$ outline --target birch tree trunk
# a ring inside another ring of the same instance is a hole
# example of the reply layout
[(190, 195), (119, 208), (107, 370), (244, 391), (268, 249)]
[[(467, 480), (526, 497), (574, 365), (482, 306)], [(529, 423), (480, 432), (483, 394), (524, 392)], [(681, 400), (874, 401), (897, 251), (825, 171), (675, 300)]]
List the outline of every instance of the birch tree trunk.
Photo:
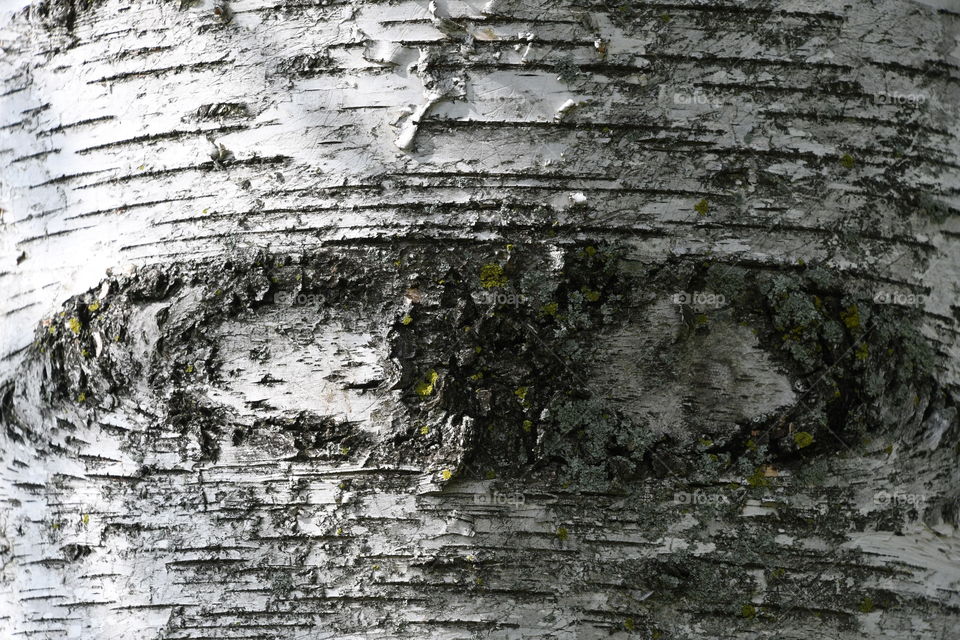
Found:
[(0, 105), (0, 630), (6, 638), (167, 639), (377, 638), (960, 639), (960, 426), (958, 420), (960, 229), (960, 7), (952, 0), (581, 2), (557, 0), (294, 2), (290, 0), (47, 0), (3, 12)]

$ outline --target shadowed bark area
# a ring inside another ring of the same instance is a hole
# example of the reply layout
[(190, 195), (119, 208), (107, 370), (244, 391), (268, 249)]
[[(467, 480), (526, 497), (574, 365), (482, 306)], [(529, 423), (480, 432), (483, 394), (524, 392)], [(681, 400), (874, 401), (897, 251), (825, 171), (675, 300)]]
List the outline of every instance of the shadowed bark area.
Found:
[(71, 638), (798, 638), (956, 638), (960, 600), (960, 425), (957, 418), (959, 12), (920, 2), (520, 3), (103, 2), (41, 2), (1, 16), (0, 185), (0, 629), (12, 637)]

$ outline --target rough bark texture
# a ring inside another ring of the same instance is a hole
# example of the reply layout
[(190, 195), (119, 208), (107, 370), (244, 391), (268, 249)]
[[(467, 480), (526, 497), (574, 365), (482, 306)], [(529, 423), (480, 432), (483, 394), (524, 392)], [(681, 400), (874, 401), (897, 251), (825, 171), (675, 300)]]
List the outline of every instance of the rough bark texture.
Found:
[(958, 422), (960, 226), (960, 7), (948, 0), (593, 2), (492, 0), (488, 3), (49, 0), (0, 14), (0, 291), (0, 632), (12, 638), (150, 639), (383, 638), (960, 638), (960, 426)]

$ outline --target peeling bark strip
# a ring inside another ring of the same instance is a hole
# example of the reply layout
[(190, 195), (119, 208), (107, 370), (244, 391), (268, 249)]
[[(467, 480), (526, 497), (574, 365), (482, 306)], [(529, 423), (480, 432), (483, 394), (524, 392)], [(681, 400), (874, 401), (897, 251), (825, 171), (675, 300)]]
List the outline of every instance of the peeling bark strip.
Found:
[(870, 638), (960, 638), (960, 434), (958, 380), (960, 10), (949, 1), (577, 3), (354, 2), (48, 0), (2, 14), (0, 121), (0, 634), (14, 638), (644, 638)]

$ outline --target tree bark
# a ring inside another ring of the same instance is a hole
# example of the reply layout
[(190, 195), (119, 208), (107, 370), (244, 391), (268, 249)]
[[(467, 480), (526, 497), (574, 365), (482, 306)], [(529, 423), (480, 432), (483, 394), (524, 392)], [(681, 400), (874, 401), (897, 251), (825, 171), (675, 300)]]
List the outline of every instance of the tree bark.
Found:
[(960, 8), (951, 0), (594, 2), (373, 2), (45, 0), (1, 13), (0, 165), (0, 631), (12, 638), (182, 639), (349, 638), (867, 638), (960, 639), (960, 426), (958, 422), (960, 227)]

